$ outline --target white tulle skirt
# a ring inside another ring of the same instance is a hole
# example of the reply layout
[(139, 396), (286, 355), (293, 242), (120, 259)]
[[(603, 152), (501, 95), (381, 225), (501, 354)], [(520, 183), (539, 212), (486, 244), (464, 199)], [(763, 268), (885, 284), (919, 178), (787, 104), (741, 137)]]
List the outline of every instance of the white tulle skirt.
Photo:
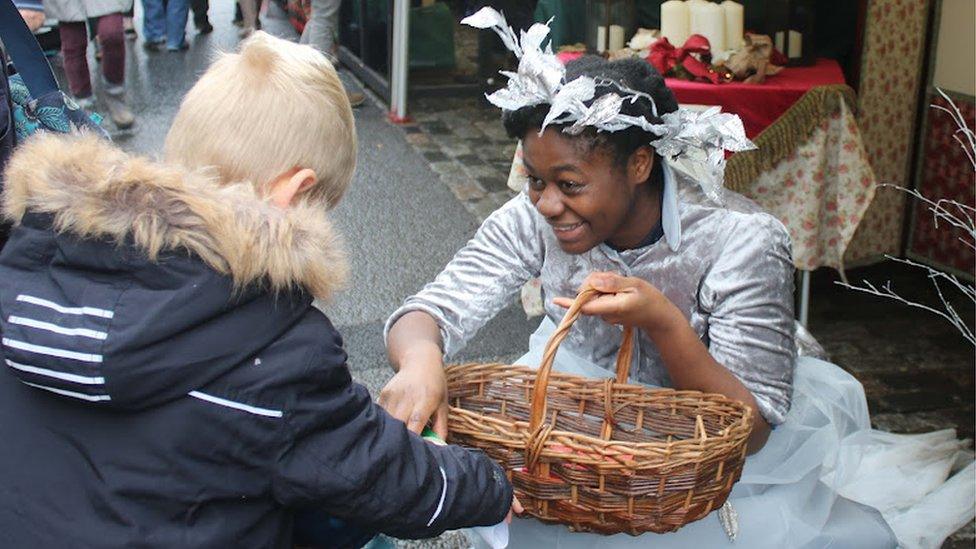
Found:
[[(971, 455), (951, 430), (921, 435), (896, 435), (871, 429), (863, 388), (857, 380), (834, 364), (802, 356), (797, 363), (792, 407), (784, 423), (775, 427), (762, 451), (748, 457), (740, 480), (728, 498), (737, 514), (738, 536), (732, 543), (714, 513), (673, 533), (606, 536), (571, 532), (562, 525), (545, 524), (532, 519), (515, 519), (510, 528), (510, 548), (716, 548), (720, 547), (759, 548), (842, 548), (939, 547), (946, 537), (973, 519), (976, 478)], [(557, 353), (556, 371), (591, 377), (610, 377), (612, 373), (562, 350)], [(546, 319), (530, 340), (530, 351), (516, 363), (537, 367), (554, 325)], [(965, 465), (964, 469), (947, 480), (950, 474)]]

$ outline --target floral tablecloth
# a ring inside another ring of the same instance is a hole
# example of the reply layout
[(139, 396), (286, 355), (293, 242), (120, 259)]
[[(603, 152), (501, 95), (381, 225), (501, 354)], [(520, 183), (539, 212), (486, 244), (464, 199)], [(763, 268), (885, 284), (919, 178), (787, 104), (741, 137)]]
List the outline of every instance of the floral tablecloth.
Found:
[[(726, 183), (728, 187), (751, 198), (782, 221), (792, 236), (794, 263), (799, 270), (812, 270), (825, 265), (842, 270), (845, 251), (875, 194), (876, 178), (869, 162), (853, 111), (854, 97), (852, 91), (844, 86), (824, 86), (810, 90), (780, 118), (755, 139), (758, 150), (734, 155), (729, 160)], [(523, 190), (527, 179), (518, 148), (509, 175), (509, 188)]]

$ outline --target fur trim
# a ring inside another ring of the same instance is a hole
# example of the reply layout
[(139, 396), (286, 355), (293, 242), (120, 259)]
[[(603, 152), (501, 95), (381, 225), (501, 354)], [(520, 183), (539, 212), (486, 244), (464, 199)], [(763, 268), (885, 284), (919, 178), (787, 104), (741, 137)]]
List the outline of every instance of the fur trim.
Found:
[(239, 288), (265, 278), (275, 291), (299, 284), (317, 298), (327, 298), (344, 280), (347, 270), (345, 256), (338, 236), (327, 219), (325, 206), (301, 203), (284, 211), (260, 197), (251, 184), (218, 185), (214, 177), (130, 155), (98, 137), (38, 134), (19, 147), (8, 163), (3, 200), (3, 217), (18, 224), (28, 210), (53, 214), (56, 231), (86, 238), (109, 237), (120, 243), (129, 238), (154, 261), (162, 251), (184, 249), (194, 254), (219, 273), (230, 275)]

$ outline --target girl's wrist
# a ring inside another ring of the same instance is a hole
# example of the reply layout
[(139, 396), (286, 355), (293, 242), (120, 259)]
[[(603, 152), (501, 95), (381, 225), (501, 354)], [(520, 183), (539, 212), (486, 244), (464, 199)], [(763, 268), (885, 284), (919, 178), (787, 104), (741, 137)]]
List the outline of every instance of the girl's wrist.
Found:
[(439, 346), (432, 342), (422, 341), (418, 341), (403, 351), (395, 362), (396, 371), (422, 365), (425, 366), (432, 364), (440, 364), (443, 360), (443, 354)]
[(661, 340), (669, 338), (684, 327), (689, 326), (687, 321), (677, 308), (668, 300), (663, 313), (645, 323), (641, 327), (646, 334), (658, 345)]

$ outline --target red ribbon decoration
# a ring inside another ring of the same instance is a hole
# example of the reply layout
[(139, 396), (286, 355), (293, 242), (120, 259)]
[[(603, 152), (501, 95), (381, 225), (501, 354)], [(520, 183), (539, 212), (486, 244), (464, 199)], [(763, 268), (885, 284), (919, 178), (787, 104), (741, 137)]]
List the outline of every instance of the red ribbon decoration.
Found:
[(691, 74), (697, 78), (704, 78), (716, 85), (722, 81), (721, 76), (714, 71), (709, 64), (702, 61), (690, 54), (711, 54), (710, 44), (707, 38), (699, 34), (695, 34), (690, 36), (681, 48), (677, 48), (669, 42), (667, 38), (662, 37), (652, 45), (647, 59), (657, 70), (663, 76), (669, 73), (674, 67), (681, 65)]

